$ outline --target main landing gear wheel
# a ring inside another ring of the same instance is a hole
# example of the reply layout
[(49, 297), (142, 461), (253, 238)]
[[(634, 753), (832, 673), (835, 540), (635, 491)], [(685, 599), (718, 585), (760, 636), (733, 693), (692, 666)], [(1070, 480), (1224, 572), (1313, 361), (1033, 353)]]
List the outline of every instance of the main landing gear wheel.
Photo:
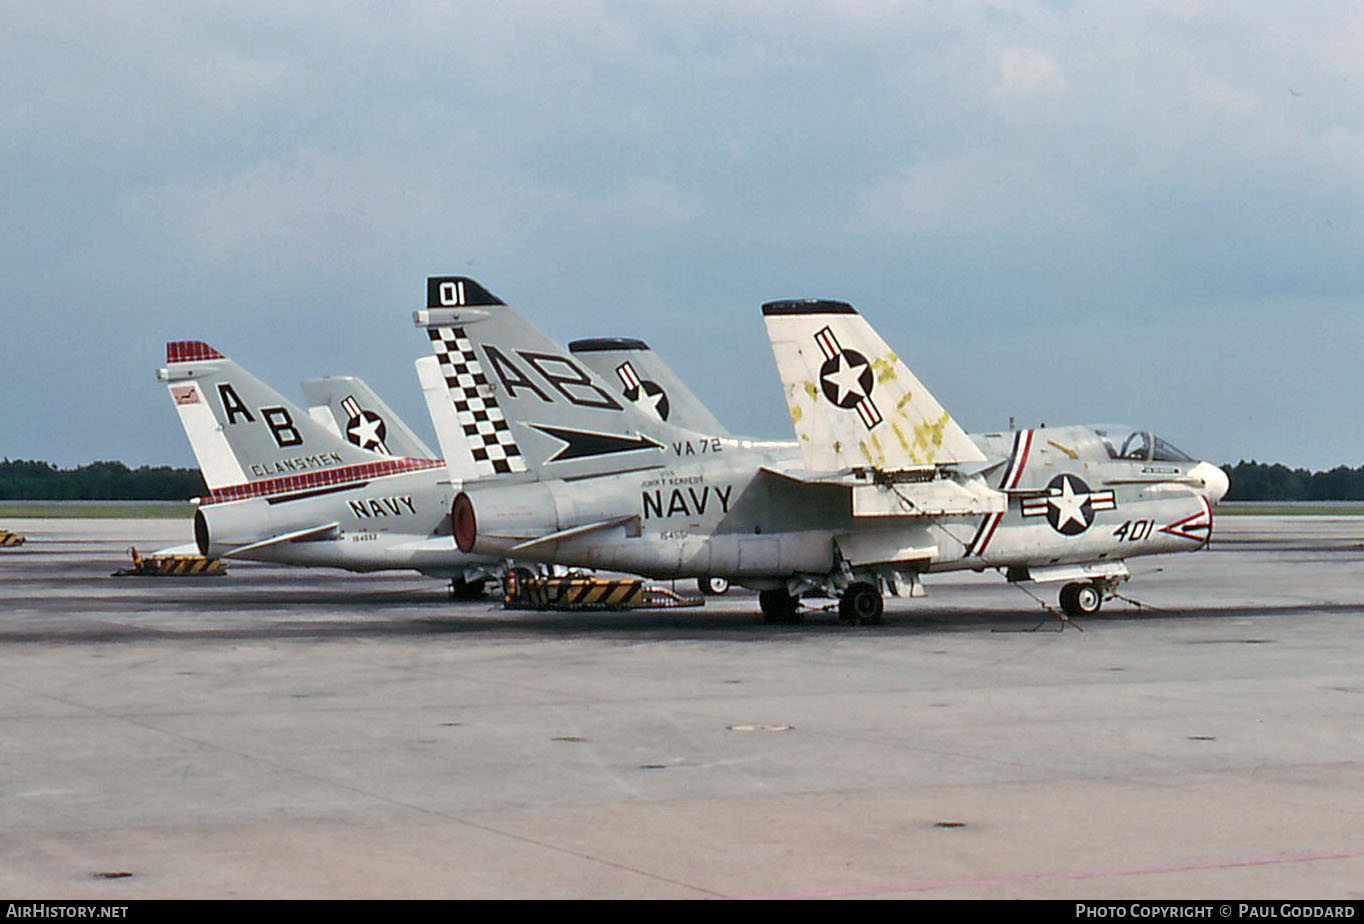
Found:
[(697, 579), (697, 585), (700, 592), (704, 595), (710, 596), (715, 595), (723, 595), (728, 591), (730, 584), (727, 579), (716, 577), (703, 577)]
[(800, 622), (801, 616), (798, 611), (798, 599), (792, 596), (784, 589), (759, 591), (759, 602), (764, 621), (775, 624), (788, 624)]
[(850, 585), (845, 589), (839, 600), (839, 621), (855, 624), (881, 624), (883, 620), (883, 599), (878, 589), (870, 583), (858, 582)]
[(485, 595), (484, 584), (483, 580), (467, 581), (459, 579), (455, 579), (450, 582), (449, 593), (451, 599), (457, 601), (473, 601), (483, 599)]
[(1067, 583), (1060, 591), (1060, 604), (1063, 611), (1070, 617), (1087, 616), (1095, 615), (1100, 611), (1103, 600), (1103, 593), (1095, 583), (1077, 583)]

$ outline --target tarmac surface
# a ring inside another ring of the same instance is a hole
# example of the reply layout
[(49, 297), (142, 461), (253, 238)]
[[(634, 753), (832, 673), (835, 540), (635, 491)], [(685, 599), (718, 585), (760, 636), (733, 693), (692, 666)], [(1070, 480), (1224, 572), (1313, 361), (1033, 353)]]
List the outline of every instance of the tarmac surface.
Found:
[[(992, 574), (929, 577), (927, 598), (888, 601), (886, 626), (848, 628), (824, 611), (793, 627), (762, 624), (753, 594), (734, 592), (699, 609), (574, 614), (508, 611), (493, 603), (451, 603), (438, 580), (234, 564), (223, 578), (112, 578), (132, 544), (145, 552), (190, 539), (187, 520), (7, 520), (29, 543), (0, 551), (0, 894), (26, 898), (969, 898), (1364, 898), (1364, 517), (1220, 517), (1211, 551), (1130, 561), (1134, 578), (1102, 613), (1065, 629), (1019, 588)], [(1056, 586), (1030, 588), (1054, 605)]]

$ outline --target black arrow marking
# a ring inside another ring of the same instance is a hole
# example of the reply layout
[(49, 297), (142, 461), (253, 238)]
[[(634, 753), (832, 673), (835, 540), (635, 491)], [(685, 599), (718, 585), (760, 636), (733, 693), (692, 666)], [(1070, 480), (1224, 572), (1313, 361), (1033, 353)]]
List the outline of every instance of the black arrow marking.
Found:
[(569, 461), (626, 452), (645, 450), (664, 450), (666, 446), (648, 438), (637, 435), (633, 437), (533, 424), (533, 428), (565, 444), (563, 448), (546, 462)]

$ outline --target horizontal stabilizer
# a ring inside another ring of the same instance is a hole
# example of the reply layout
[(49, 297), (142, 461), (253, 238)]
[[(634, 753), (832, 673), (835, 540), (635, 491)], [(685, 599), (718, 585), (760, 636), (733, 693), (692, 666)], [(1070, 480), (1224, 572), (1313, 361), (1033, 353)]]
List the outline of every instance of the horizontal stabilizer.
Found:
[(562, 530), (520, 543), (509, 549), (509, 553), (513, 553), (541, 545), (575, 537), (604, 529), (626, 524), (638, 518), (638, 514), (628, 514)]
[(190, 542), (185, 544), (173, 546), (155, 551), (148, 557), (152, 558), (186, 556), (200, 556), (201, 553), (197, 542)]
[(296, 541), (325, 539), (332, 538), (339, 533), (340, 524), (336, 522), (294, 531), (278, 535), (233, 549), (225, 553), (220, 557), (234, 557), (253, 551), (283, 543)]

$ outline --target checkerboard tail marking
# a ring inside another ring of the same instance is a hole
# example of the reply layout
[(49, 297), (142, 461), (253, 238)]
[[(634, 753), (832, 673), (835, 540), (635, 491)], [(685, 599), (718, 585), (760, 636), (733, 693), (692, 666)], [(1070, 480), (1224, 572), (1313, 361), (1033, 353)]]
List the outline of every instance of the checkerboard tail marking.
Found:
[(488, 474), (507, 474), (527, 471), (525, 459), (494, 396), (492, 388), (470, 341), (463, 328), (434, 328), (429, 334), (438, 363), (459, 421), (476, 465)]

